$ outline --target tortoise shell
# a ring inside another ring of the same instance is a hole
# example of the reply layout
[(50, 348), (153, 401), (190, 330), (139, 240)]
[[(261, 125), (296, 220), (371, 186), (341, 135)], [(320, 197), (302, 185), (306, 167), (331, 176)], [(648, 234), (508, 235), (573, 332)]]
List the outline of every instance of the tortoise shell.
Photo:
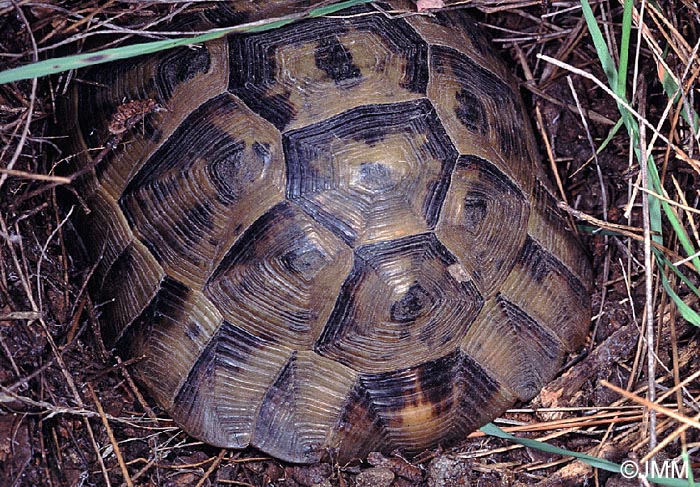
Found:
[[(365, 4), (330, 18), (308, 19), (276, 30), (233, 36), (204, 45), (106, 65), (80, 73), (65, 120), (83, 176), (79, 186), (91, 211), (82, 218), (87, 250), (96, 264), (90, 285), (100, 304), (103, 342), (124, 356), (141, 358), (134, 367), (136, 375), (157, 402), (191, 435), (218, 447), (241, 448), (252, 445), (276, 457), (293, 462), (315, 462), (330, 452), (341, 462), (373, 451), (414, 453), (438, 445), (449, 445), (500, 414), (517, 400), (529, 400), (556, 374), (565, 354), (577, 348), (586, 337), (590, 316), (588, 259), (561, 215), (540, 163), (516, 85), (468, 16), (456, 11), (395, 19)], [(268, 8), (238, 12), (226, 8), (198, 14), (197, 22), (213, 24), (247, 21), (294, 9), (294, 2), (265, 2)], [(122, 108), (154, 105), (110, 150), (104, 150)], [(393, 2), (379, 4), (386, 12), (409, 4)]]

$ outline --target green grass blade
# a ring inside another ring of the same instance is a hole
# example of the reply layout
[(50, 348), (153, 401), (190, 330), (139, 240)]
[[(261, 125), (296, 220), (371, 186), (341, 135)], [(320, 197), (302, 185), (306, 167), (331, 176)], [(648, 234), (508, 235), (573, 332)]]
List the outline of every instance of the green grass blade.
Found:
[(623, 19), (621, 29), (620, 55), (619, 58), (620, 66), (619, 64), (617, 83), (615, 89), (616, 93), (620, 95), (624, 98), (626, 94), (626, 84), (629, 55), (629, 49), (631, 33), (633, 12), (633, 7), (634, 3), (631, 1), (624, 1)]
[(624, 122), (621, 117), (611, 129), (605, 139), (600, 145), (596, 151), (597, 154), (600, 154), (607, 146), (613, 139), (619, 130), (622, 126)]
[(700, 297), (700, 291), (679, 269), (666, 259), (666, 258), (659, 250), (654, 249), (655, 257), (661, 270), (660, 273), (663, 287), (678, 309), (684, 319), (696, 326), (700, 326), (700, 314), (688, 306), (672, 288), (664, 271), (665, 267), (669, 269), (696, 295)]
[(597, 21), (588, 1), (589, 0), (581, 0), (582, 9), (587, 26), (590, 33), (602, 67), (608, 79), (609, 84), (615, 91), (618, 85), (618, 76), (615, 64), (609, 52), (602, 33), (598, 26)]
[(700, 315), (685, 303), (675, 292), (672, 288), (667, 278), (663, 272), (661, 272), (662, 284), (665, 290), (676, 306), (684, 319), (696, 326), (700, 327)]
[[(653, 200), (658, 201), (678, 238), (681, 245), (687, 256), (695, 255), (697, 251), (694, 246), (684, 227), (678, 219), (670, 204), (657, 198), (653, 197)], [(663, 193), (656, 165), (649, 163), (649, 175), (652, 186), (652, 190), (658, 194), (663, 194)], [(700, 274), (700, 257), (696, 257), (690, 260)]]
[[(665, 92), (668, 97), (673, 99), (673, 103), (676, 103), (681, 95), (678, 89), (678, 85), (672, 76), (668, 72), (664, 71), (664, 75), (662, 84)], [(700, 118), (695, 110), (690, 107), (690, 115), (687, 110), (690, 104), (685, 104), (688, 106), (683, 106), (681, 113), (682, 116), (686, 122), (696, 134), (700, 129)]]
[(4, 71), (0, 75), (0, 84), (3, 84), (26, 79), (36, 78), (48, 75), (85, 67), (162, 51), (176, 47), (189, 45), (221, 37), (224, 33), (206, 34), (191, 38), (156, 41), (103, 50), (92, 53), (87, 53), (51, 59), (46, 60)]
[[(648, 202), (649, 207), (650, 229), (654, 234), (650, 237), (657, 243), (663, 243), (662, 230), (662, 220), (661, 215), (662, 201), (652, 195), (649, 195)], [(657, 169), (652, 157), (650, 155), (647, 159), (648, 188), (662, 195), (661, 184)], [(639, 148), (638, 138), (635, 136), (635, 146)], [(635, 153), (639, 152), (638, 149)], [(669, 205), (663, 202), (664, 204)]]
[(686, 467), (686, 472), (687, 476), (691, 483), (695, 484), (694, 479), (693, 473), (691, 465), (692, 465), (689, 454), (688, 453), (684, 447), (684, 451), (682, 452), (681, 457), (683, 461), (687, 468)]
[(319, 17), (332, 14), (344, 9), (352, 7), (357, 5), (366, 3), (370, 3), (377, 0), (345, 0), (332, 4), (312, 9), (308, 14), (307, 17), (312, 18)]
[(655, 249), (655, 255), (658, 261), (663, 264), (663, 266), (667, 267), (674, 272), (681, 281), (695, 294), (700, 298), (700, 290), (682, 273), (678, 267), (671, 262), (657, 249)]
[(373, 0), (348, 0), (338, 3), (310, 10), (306, 15), (288, 18), (272, 19), (268, 22), (241, 25), (218, 31), (185, 38), (170, 39), (136, 44), (93, 52), (45, 60), (8, 70), (0, 72), (0, 84), (40, 77), (85, 67), (162, 51), (178, 47), (202, 43), (222, 37), (232, 33), (245, 33), (258, 32), (278, 28), (305, 18), (318, 17), (331, 14), (356, 5), (367, 3)]
[[(615, 473), (621, 473), (622, 466), (616, 463), (604, 459), (581, 453), (564, 449), (542, 442), (534, 440), (516, 437), (504, 431), (492, 423), (488, 423), (479, 430), (488, 435), (500, 438), (531, 448), (548, 453), (557, 454), (576, 458), (593, 467)], [(691, 480), (661, 477), (648, 477), (647, 480), (662, 485), (672, 487), (694, 487), (695, 483)]]
[(549, 453), (573, 457), (577, 458), (596, 468), (612, 472), (619, 473), (621, 466), (608, 460), (577, 452), (571, 451), (542, 442), (534, 440), (516, 437), (504, 431), (492, 423), (488, 424), (480, 428), (483, 433), (510, 441), (514, 443)]
[(586, 224), (578, 224), (577, 227), (579, 231), (588, 234), (594, 235), (610, 236), (614, 236), (624, 238), (626, 236), (617, 231), (609, 229), (605, 229), (598, 226)]

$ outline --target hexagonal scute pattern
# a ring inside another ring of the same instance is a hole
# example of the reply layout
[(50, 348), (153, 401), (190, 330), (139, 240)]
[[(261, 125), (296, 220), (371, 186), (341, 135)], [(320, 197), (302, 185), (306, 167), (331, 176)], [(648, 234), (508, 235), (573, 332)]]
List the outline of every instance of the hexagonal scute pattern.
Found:
[(323, 120), (349, 108), (345, 100), (352, 98), (355, 105), (394, 102), (418, 98), (425, 93), (428, 80), (428, 44), (404, 21), (399, 19), (391, 20), (379, 14), (371, 7), (365, 5), (346, 10), (342, 18), (324, 18), (300, 22), (280, 30), (269, 31), (258, 34), (230, 37), (229, 46), (231, 71), (229, 90), (241, 98), (254, 110), (281, 130), (301, 127)]
[(420, 363), (453, 351), (461, 340), (481, 308), (483, 300), (470, 280), (459, 280), (466, 274), (454, 256), (449, 253), (433, 234), (421, 234), (356, 248), (353, 269), (341, 289), (333, 311), (316, 346), (319, 353), (362, 372), (381, 372), (394, 370), (413, 362)]
[(287, 167), (287, 197), (352, 246), (394, 239), (431, 230), (436, 224), (450, 181), (450, 176), (458, 155), (444, 131), (429, 101), (422, 99), (398, 104), (370, 105), (358, 107), (313, 125), (285, 133), (283, 142)]
[[(517, 89), (465, 14), (447, 11), (433, 17), (390, 18), (385, 11), (410, 6), (404, 1), (357, 6), (340, 16), (306, 20), (271, 31), (232, 36), (196, 49), (181, 49), (149, 58), (121, 61), (83, 76), (97, 83), (76, 86), (65, 125), (77, 134), (73, 147), (91, 214), (82, 219), (89, 256), (97, 261), (90, 286), (96, 301), (102, 303), (102, 339), (126, 358), (135, 356), (135, 376), (187, 432), (218, 447), (244, 448), (251, 445), (291, 462), (315, 462), (328, 455), (342, 463), (376, 450), (414, 454), (437, 445), (448, 446), (503, 411), (517, 399), (528, 400), (555, 375), (564, 357), (584, 341), (590, 316), (590, 267), (585, 253), (570, 231), (535, 160), (532, 138)], [(308, 1), (256, 0), (209, 9), (198, 22), (253, 20), (293, 12)], [(152, 99), (161, 109), (144, 117), (105, 158), (91, 160), (107, 141), (109, 125), (121, 102)]]

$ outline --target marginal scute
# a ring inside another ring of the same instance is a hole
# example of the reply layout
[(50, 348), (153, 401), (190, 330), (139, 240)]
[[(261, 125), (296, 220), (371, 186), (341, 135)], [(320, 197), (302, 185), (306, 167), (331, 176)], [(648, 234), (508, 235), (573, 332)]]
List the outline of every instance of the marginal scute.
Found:
[(533, 190), (531, 215), (528, 221), (527, 232), (545, 248), (550, 250), (579, 280), (582, 286), (589, 290), (592, 279), (589, 259), (580, 243), (576, 238), (573, 229), (569, 228), (568, 222), (564, 214), (557, 206), (557, 201), (543, 182), (538, 181)]
[(343, 11), (344, 15), (354, 17), (352, 21), (331, 17), (300, 22), (273, 31), (229, 37), (229, 46), (232, 70), (229, 89), (247, 103), (251, 108), (283, 131), (315, 123), (341, 112), (347, 108), (346, 100), (351, 96), (355, 105), (393, 102), (418, 98), (425, 93), (428, 78), (427, 61), (428, 46), (403, 19), (388, 19), (369, 6), (359, 6)]
[(564, 355), (564, 346), (552, 333), (530, 317), (522, 309), (498, 295), (485, 303), (484, 308), (467, 333), (461, 346), (462, 350), (479, 364), (486, 369), (521, 400), (525, 401), (531, 399), (557, 371)]
[(266, 392), (285, 365), (293, 350), (268, 341), (224, 320), (192, 366), (190, 373), (175, 397), (171, 411), (172, 416), (183, 425), (190, 434), (216, 446), (227, 448), (242, 448), (248, 446), (261, 403)]
[(91, 262), (96, 262), (97, 265), (91, 278), (92, 287), (99, 289), (108, 271), (134, 238), (133, 234), (117, 203), (105, 193), (103, 189), (99, 188), (85, 201), (90, 209), (90, 213), (84, 215), (81, 213), (76, 221), (77, 228), (88, 228), (92, 229), (90, 244), (85, 247)]
[(285, 133), (283, 140), (287, 166), (287, 197), (349, 244), (355, 246), (425, 232), (434, 228), (449, 186), (449, 179), (457, 158), (457, 153), (445, 133), (430, 103), (422, 99), (403, 103), (361, 106), (314, 125)]
[(108, 348), (114, 346), (121, 336), (134, 321), (149, 305), (159, 291), (161, 282), (165, 276), (164, 271), (144, 245), (135, 240), (130, 243), (113, 263), (101, 284), (98, 294), (100, 301), (105, 303), (102, 308), (101, 333), (103, 341)]
[(331, 360), (322, 357), (312, 352), (301, 351), (293, 353), (263, 399), (253, 434), (253, 442), (275, 457), (290, 461), (316, 462), (328, 454), (329, 436), (341, 413), (341, 409), (352, 386), (356, 380), (357, 373)]
[(181, 283), (166, 276), (162, 282), (157, 294), (149, 306), (139, 317), (120, 340), (122, 349), (128, 347), (135, 356), (143, 357), (140, 367), (136, 369), (137, 376), (147, 387), (158, 403), (167, 408), (173, 408), (173, 400), (187, 378), (193, 365), (216, 332), (222, 321), (221, 313), (199, 292), (191, 290)]
[[(434, 12), (429, 16), (421, 15), (409, 16), (406, 20), (427, 43), (432, 46), (436, 45), (454, 49), (466, 54), (480, 66), (489, 70), (504, 80), (512, 79), (512, 73), (499, 57), (497, 52), (487, 38), (475, 19), (470, 16), (467, 9), (455, 9), (453, 10), (442, 10)], [(396, 8), (410, 8), (410, 3), (405, 0), (398, 2), (392, 2)]]
[(345, 452), (344, 458), (358, 457), (377, 448), (388, 451), (398, 450), (409, 455), (414, 455), (438, 445), (449, 446), (486, 421), (513, 402), (514, 397), (469, 356), (458, 350), (441, 357), (409, 367), (380, 373), (363, 373), (348, 397), (340, 422), (331, 441)]
[(573, 351), (583, 340), (587, 334), (590, 315), (590, 295), (582, 283), (564, 264), (532, 238), (528, 236), (523, 247), (521, 256), (517, 264), (502, 286), (502, 296), (515, 305), (547, 329), (562, 342), (568, 351)]
[(316, 346), (316, 350), (323, 355), (362, 372), (395, 370), (405, 364), (428, 359), (438, 354), (454, 350), (481, 308), (482, 298), (471, 281), (456, 281), (449, 269), (456, 261), (433, 234), (423, 234), (365, 246), (356, 249), (352, 272), (342, 286), (334, 309)]
[(211, 62), (211, 58), (206, 48), (198, 48), (186, 47), (166, 52), (160, 60), (156, 76), (156, 85), (159, 90), (159, 99), (164, 100), (169, 100), (172, 96), (175, 89), (178, 85), (189, 82), (199, 74), (205, 73), (210, 70)]
[[(118, 199), (131, 176), (145, 163), (149, 155), (156, 150), (161, 142), (169, 137), (198, 106), (225, 90), (228, 74), (220, 67), (226, 64), (226, 54), (224, 42), (220, 40), (195, 49), (184, 47), (146, 58), (139, 58), (137, 62), (126, 60), (110, 64), (110, 69), (94, 69), (87, 72), (69, 107), (74, 120), (72, 129), (80, 136), (74, 138), (74, 151), (84, 154), (78, 161), (79, 165), (89, 170), (81, 179), (81, 185), (88, 191), (93, 191), (98, 185), (114, 199)], [(112, 137), (108, 129), (114, 115), (122, 104), (136, 100), (153, 100), (159, 107), (157, 111), (145, 115), (145, 119), (136, 125), (120, 140), (121, 144), (102, 155), (98, 164), (92, 168), (93, 158), (100, 154), (105, 145)]]
[(536, 172), (523, 110), (519, 95), (511, 85), (492, 72), (478, 64), (463, 53), (453, 48), (434, 45), (431, 49), (431, 64), (433, 76), (428, 87), (429, 97), (435, 101), (437, 111), (447, 131), (461, 153), (478, 155), (491, 161), (500, 156), (499, 168), (515, 181), (524, 193), (530, 194)]

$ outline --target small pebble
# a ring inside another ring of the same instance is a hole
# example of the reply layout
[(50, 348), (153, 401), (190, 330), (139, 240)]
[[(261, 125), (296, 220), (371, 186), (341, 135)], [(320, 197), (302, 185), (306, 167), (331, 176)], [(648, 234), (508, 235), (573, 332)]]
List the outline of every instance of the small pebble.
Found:
[(372, 468), (362, 471), (355, 479), (357, 487), (390, 487), (395, 477), (394, 473), (390, 469), (383, 467), (372, 467)]

